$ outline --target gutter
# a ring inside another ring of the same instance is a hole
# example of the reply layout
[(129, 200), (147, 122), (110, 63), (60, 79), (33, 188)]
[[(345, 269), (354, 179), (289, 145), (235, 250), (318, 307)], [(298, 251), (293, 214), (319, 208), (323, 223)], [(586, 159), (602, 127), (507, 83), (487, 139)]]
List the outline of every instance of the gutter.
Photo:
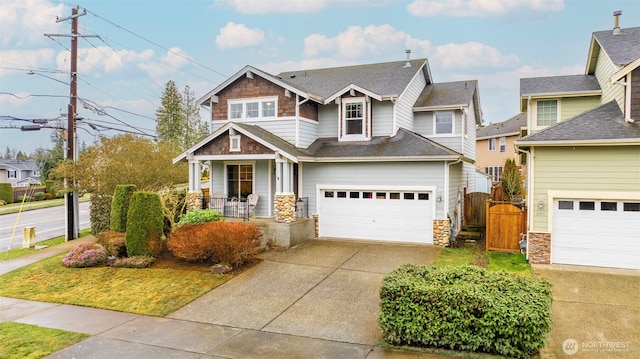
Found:
[(607, 139), (585, 140), (563, 140), (541, 141), (517, 141), (514, 143), (518, 146), (524, 146), (528, 147), (535, 146), (541, 147), (550, 146), (585, 146), (598, 145), (603, 146), (636, 145), (640, 145), (640, 138), (626, 138), (624, 139)]

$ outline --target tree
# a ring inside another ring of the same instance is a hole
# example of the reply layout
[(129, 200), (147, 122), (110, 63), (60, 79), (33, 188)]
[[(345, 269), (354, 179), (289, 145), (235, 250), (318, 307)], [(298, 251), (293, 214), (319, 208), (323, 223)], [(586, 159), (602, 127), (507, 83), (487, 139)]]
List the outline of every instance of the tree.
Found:
[(193, 92), (188, 85), (186, 85), (182, 94), (182, 108), (187, 125), (184, 134), (184, 141), (182, 149), (184, 151), (197, 143), (207, 135), (208, 131), (206, 123), (201, 120), (199, 107), (198, 106)]
[(55, 146), (51, 149), (37, 148), (33, 155), (40, 172), (42, 181), (49, 179), (49, 174), (51, 170), (59, 165), (64, 159), (64, 139), (60, 133), (56, 131), (54, 131), (51, 136), (51, 140)]
[(168, 142), (174, 145), (177, 149), (182, 150), (184, 142), (184, 133), (188, 125), (182, 109), (182, 97), (178, 90), (174, 81), (170, 80), (167, 83), (162, 95), (161, 106), (156, 112), (157, 121), (156, 124), (156, 133), (160, 140)]
[(505, 163), (504, 168), (502, 176), (502, 186), (504, 191), (509, 197), (512, 201), (514, 196), (520, 196), (522, 192), (522, 184), (521, 179), (520, 172), (514, 160), (508, 157)]

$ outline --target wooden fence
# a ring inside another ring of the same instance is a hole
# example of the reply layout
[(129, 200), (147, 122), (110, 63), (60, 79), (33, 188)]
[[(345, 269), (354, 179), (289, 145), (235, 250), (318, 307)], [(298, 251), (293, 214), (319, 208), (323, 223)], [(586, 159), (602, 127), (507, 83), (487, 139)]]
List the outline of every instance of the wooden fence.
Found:
[(486, 246), (487, 250), (505, 251), (514, 252), (520, 252), (520, 248), (519, 244), (520, 238), (520, 234), (526, 232), (526, 207), (518, 207), (509, 202), (502, 202), (486, 201)]
[(13, 192), (14, 202), (17, 202), (20, 197), (26, 194), (32, 196), (36, 193), (40, 192), (45, 193), (46, 191), (46, 187), (42, 186), (30, 186), (26, 187), (13, 187)]
[(479, 192), (474, 192), (466, 195), (464, 205), (464, 225), (472, 227), (486, 227), (486, 201), (490, 198), (490, 194)]

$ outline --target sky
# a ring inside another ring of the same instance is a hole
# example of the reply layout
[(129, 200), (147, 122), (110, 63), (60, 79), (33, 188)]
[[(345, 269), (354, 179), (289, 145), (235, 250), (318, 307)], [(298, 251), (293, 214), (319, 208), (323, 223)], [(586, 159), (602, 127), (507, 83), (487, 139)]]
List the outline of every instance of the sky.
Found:
[(8, 147), (29, 154), (39, 148), (52, 148), (51, 129), (23, 132), (19, 128), (29, 122), (11, 119), (49, 119), (52, 126), (65, 126), (69, 101), (71, 20), (64, 20), (76, 6), (83, 15), (78, 18), (79, 34), (92, 36), (79, 39), (78, 78), (78, 137), (80, 144), (91, 145), (100, 137), (132, 132), (151, 137), (155, 136), (155, 117), (166, 83), (172, 79), (182, 92), (188, 85), (197, 99), (249, 64), (274, 75), (286, 71), (405, 60), (405, 49), (411, 49), (411, 58), (428, 58), (434, 83), (477, 79), (484, 124), (503, 122), (519, 113), (519, 78), (584, 74), (592, 32), (614, 28), (613, 11), (622, 11), (619, 24), (623, 28), (640, 26), (640, 0), (265, 0), (90, 0), (80, 3), (39, 0), (0, 0), (0, 155)]

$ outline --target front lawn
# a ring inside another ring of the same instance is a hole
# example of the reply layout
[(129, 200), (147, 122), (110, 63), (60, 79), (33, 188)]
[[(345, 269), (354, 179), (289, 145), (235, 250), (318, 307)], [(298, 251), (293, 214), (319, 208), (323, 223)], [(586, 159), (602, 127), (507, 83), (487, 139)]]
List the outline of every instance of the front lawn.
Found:
[(62, 265), (62, 255), (58, 255), (8, 273), (0, 277), (0, 296), (56, 303), (78, 305), (155, 316), (164, 316), (175, 311), (230, 279), (232, 275), (219, 275), (208, 272), (206, 266), (195, 267), (185, 263), (185, 268), (163, 267), (161, 263), (145, 269), (117, 268), (110, 267), (68, 268)]
[(450, 247), (444, 248), (434, 264), (436, 266), (458, 266), (470, 264), (485, 268), (493, 272), (501, 271), (523, 275), (529, 277), (532, 275), (531, 267), (526, 261), (525, 255), (520, 253), (492, 252), (485, 251), (474, 246), (467, 246), (456, 248)]
[(90, 335), (24, 324), (12, 322), (5, 322), (0, 324), (0, 358), (16, 358), (35, 359), (44, 357), (66, 347), (86, 339), (90, 337)]

